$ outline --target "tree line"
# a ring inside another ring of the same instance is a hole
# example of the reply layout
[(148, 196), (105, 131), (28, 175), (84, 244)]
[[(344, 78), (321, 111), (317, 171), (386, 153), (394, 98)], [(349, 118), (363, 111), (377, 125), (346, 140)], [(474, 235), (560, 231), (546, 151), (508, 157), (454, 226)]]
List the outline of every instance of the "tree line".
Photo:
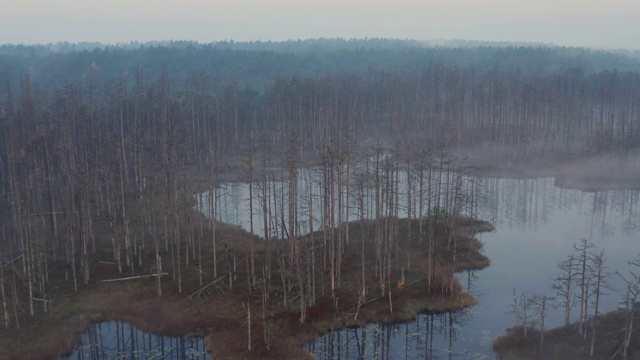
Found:
[(225, 81), (235, 80), (243, 86), (249, 84), (262, 91), (275, 76), (291, 76), (298, 73), (303, 79), (340, 73), (355, 73), (366, 74), (367, 70), (391, 71), (402, 69), (409, 72), (418, 71), (429, 63), (440, 62), (464, 68), (474, 67), (482, 71), (496, 67), (506, 70), (539, 75), (559, 74), (569, 69), (580, 68), (587, 74), (608, 70), (637, 72), (640, 68), (638, 53), (617, 53), (579, 48), (567, 48), (525, 44), (457, 42), (434, 44), (410, 40), (373, 39), (314, 39), (280, 42), (242, 42), (224, 41), (213, 43), (200, 43), (188, 41), (173, 41), (142, 43), (136, 42), (117, 44), (83, 43), (61, 43), (38, 45), (0, 44), (0, 79), (8, 78), (16, 85), (24, 74), (30, 74), (36, 83), (50, 87), (60, 86), (69, 79), (78, 81), (90, 75), (105, 81), (138, 67), (144, 69), (148, 77), (157, 78), (166, 70), (172, 79), (182, 82), (191, 73), (206, 72)]

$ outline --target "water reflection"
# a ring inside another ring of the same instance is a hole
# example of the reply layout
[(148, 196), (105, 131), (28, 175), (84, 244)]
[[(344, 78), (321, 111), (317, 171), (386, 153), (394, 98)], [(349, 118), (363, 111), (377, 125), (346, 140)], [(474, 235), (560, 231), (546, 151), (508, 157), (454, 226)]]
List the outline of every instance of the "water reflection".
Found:
[(478, 203), (478, 216), (493, 223), (497, 226), (534, 230), (547, 224), (551, 217), (558, 216), (568, 212), (575, 212), (584, 218), (582, 225), (588, 228), (590, 238), (610, 235), (619, 230), (626, 234), (636, 231), (639, 219), (638, 207), (639, 191), (635, 190), (614, 190), (590, 192), (559, 188), (555, 186), (553, 178), (519, 179), (487, 178), (477, 178), (480, 188), (480, 195)]
[[(556, 187), (554, 178), (515, 179), (471, 177), (463, 178), (465, 193), (477, 192), (477, 202), (468, 203), (461, 213), (492, 222), (497, 227), (517, 228), (528, 231), (534, 231), (546, 225), (550, 218), (569, 212), (576, 212), (583, 218), (580, 226), (590, 229), (588, 237), (608, 236), (618, 231), (629, 235), (637, 230), (640, 219), (639, 208), (640, 192), (636, 190), (612, 190), (596, 192), (587, 192)], [(198, 196), (198, 208), (205, 213), (225, 222), (239, 225), (250, 230), (249, 203), (249, 185), (245, 183), (223, 183), (214, 191), (207, 191)], [(324, 195), (320, 182), (318, 170), (306, 169), (300, 171), (297, 187), (298, 191), (298, 208), (301, 214), (309, 213), (309, 190), (313, 198), (314, 229), (319, 229), (324, 223), (322, 208)], [(402, 205), (397, 215), (407, 217), (407, 208), (413, 208), (413, 217), (418, 207), (416, 189), (408, 190), (408, 186), (416, 187), (414, 178), (410, 183), (408, 172), (401, 171), (398, 176), (400, 191), (398, 200)], [(286, 181), (272, 181), (265, 186), (269, 189), (268, 201), (273, 212), (283, 211), (273, 218), (287, 218), (288, 207), (281, 204), (288, 202)], [(265, 184), (254, 183), (253, 228), (256, 234), (264, 237), (262, 190)], [(357, 203), (354, 196), (347, 196), (350, 190), (352, 194), (356, 191), (343, 186), (340, 191), (344, 197), (342, 213), (343, 220), (357, 220)], [(368, 188), (365, 193), (365, 217), (373, 218), (374, 189)], [(307, 219), (302, 215), (300, 223), (301, 233), (305, 233), (310, 227)], [(450, 202), (442, 193), (438, 201), (445, 209)], [(425, 193), (424, 212), (428, 209), (427, 203), (435, 204), (437, 200), (428, 198)], [(434, 172), (431, 177), (445, 180), (451, 177)]]
[(100, 360), (113, 359), (123, 360), (128, 359), (157, 359), (176, 360), (195, 359), (204, 360), (210, 358), (204, 344), (204, 339), (199, 336), (173, 337), (154, 334), (137, 329), (132, 324), (120, 321), (111, 321), (94, 324), (82, 335), (82, 339), (71, 354), (59, 357), (59, 360), (82, 359)]
[(448, 359), (456, 358), (475, 359), (484, 358), (481, 354), (464, 351), (456, 351), (453, 345), (458, 338), (458, 331), (464, 326), (469, 314), (465, 311), (456, 311), (458, 312), (420, 314), (414, 321), (398, 324), (388, 324), (376, 323), (357, 328), (348, 328), (331, 332), (317, 341), (306, 345), (306, 350), (311, 353), (318, 359)]
[[(205, 214), (224, 222), (238, 225), (247, 230), (253, 228), (255, 234), (265, 237), (265, 229), (270, 230), (270, 237), (275, 238), (280, 236), (277, 230), (279, 226), (278, 222), (266, 223), (265, 212), (271, 215), (267, 217), (271, 221), (288, 217), (289, 204), (289, 181), (278, 180), (265, 182), (257, 181), (252, 185), (253, 201), (253, 214), (249, 216), (250, 185), (242, 182), (223, 182), (215, 189), (196, 195), (197, 207)], [(299, 169), (296, 187), (298, 216), (301, 234), (308, 233), (312, 226), (316, 231), (326, 225), (337, 226), (340, 222), (357, 220), (359, 214), (358, 210), (357, 187), (353, 180), (357, 175), (368, 174), (371, 182), (371, 169), (360, 167), (353, 170), (348, 186), (346, 181), (342, 184), (332, 183), (330, 193), (336, 194), (335, 214), (327, 214), (323, 211), (328, 191), (324, 188), (325, 184), (321, 169), (313, 168)], [(418, 174), (398, 171), (394, 179), (398, 186), (397, 200), (400, 204), (397, 216), (407, 217), (407, 209), (412, 209), (413, 218), (418, 208), (423, 208), (425, 212), (434, 205), (451, 212), (454, 202), (455, 192), (451, 190), (454, 177), (451, 172), (430, 171), (424, 178), (422, 201), (421, 206), (418, 194)], [(364, 217), (369, 218), (375, 217), (375, 189), (372, 183), (366, 183), (363, 193)], [(475, 178), (461, 175), (462, 183), (461, 194), (471, 194), (478, 187)], [(475, 202), (466, 203), (458, 212), (464, 215), (472, 215), (476, 206)], [(313, 212), (313, 217), (307, 216)]]

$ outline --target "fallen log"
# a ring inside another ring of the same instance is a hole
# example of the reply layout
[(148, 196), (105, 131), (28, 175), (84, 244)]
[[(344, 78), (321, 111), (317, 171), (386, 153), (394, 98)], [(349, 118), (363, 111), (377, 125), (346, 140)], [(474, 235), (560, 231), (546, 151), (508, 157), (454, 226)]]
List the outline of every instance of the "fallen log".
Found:
[[(156, 274), (153, 274), (136, 276), (121, 278), (104, 280), (98, 281), (103, 283), (110, 282), (124, 281), (131, 280), (145, 278), (153, 277), (157, 277), (158, 276), (157, 272)], [(165, 272), (166, 273), (159, 274), (162, 276), (167, 275), (169, 274)]]
[(54, 301), (50, 299), (45, 299), (33, 297), (32, 299), (33, 301), (37, 301), (51, 303)]
[(115, 262), (100, 261), (97, 263), (101, 264), (108, 265), (117, 265), (117, 263)]
[(23, 257), (23, 254), (18, 255), (16, 258), (15, 258), (12, 260), (5, 262), (7, 263), (2, 264), (2, 267), (6, 267), (10, 265), (17, 260)]
[(211, 286), (226, 278), (226, 275), (224, 275), (219, 278), (204, 286), (197, 290), (189, 296), (178, 302), (178, 304), (180, 304), (188, 300), (193, 300), (194, 298), (198, 298), (203, 292), (205, 290)]

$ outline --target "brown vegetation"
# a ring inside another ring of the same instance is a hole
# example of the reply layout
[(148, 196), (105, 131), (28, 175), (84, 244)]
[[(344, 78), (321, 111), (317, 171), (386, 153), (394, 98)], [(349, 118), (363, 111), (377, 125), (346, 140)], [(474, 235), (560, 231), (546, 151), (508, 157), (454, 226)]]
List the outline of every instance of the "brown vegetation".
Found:
[[(579, 332), (579, 323), (548, 330), (545, 334), (545, 345), (542, 353), (539, 347), (539, 331), (531, 328), (525, 338), (522, 327), (511, 328), (507, 330), (507, 334), (496, 339), (493, 344), (493, 349), (497, 352), (498, 358), (502, 360), (529, 359), (534, 360), (541, 359), (576, 360), (589, 358), (589, 338), (585, 339)], [(598, 323), (597, 344), (592, 359), (622, 359), (621, 348), (623, 341), (625, 317), (626, 313), (624, 310), (616, 310), (601, 316)], [(628, 359), (636, 359), (640, 354), (640, 333), (636, 331), (632, 337), (628, 351)], [(640, 314), (636, 314), (636, 321), (640, 321)]]
[[(228, 244), (227, 256), (234, 256), (239, 265), (234, 276), (236, 285), (231, 290), (225, 280), (195, 296), (188, 296), (200, 288), (197, 266), (185, 267), (183, 275), (183, 294), (178, 293), (175, 281), (165, 275), (163, 296), (159, 301), (155, 295), (155, 278), (99, 284), (99, 280), (118, 277), (117, 265), (106, 263), (110, 255), (108, 247), (91, 258), (93, 281), (75, 294), (68, 281), (59, 280), (51, 286), (50, 295), (53, 301), (48, 312), (22, 318), (20, 329), (0, 330), (0, 358), (12, 359), (17, 358), (46, 359), (70, 351), (90, 322), (118, 319), (127, 321), (144, 330), (170, 335), (200, 334), (206, 337), (206, 343), (214, 358), (299, 358), (307, 356), (302, 349), (302, 344), (320, 334), (336, 328), (359, 325), (372, 321), (396, 322), (411, 319), (421, 311), (456, 309), (476, 303), (471, 295), (461, 291), (459, 283), (455, 282), (453, 293), (446, 290), (453, 280), (447, 266), (447, 251), (440, 251), (435, 283), (428, 289), (425, 279), (424, 244), (418, 237), (419, 220), (395, 219), (399, 225), (398, 246), (410, 245), (414, 251), (409, 252), (411, 268), (404, 271), (406, 285), (402, 291), (394, 287), (390, 293), (394, 312), (390, 311), (389, 298), (379, 296), (376, 290), (358, 309), (359, 293), (359, 262), (346, 262), (335, 300), (330, 297), (328, 284), (318, 284), (317, 292), (325, 291), (325, 295), (319, 295), (315, 304), (307, 309), (307, 321), (300, 325), (298, 308), (292, 301), (287, 308), (278, 299), (278, 287), (273, 285), (271, 297), (263, 312), (260, 290), (249, 291), (246, 263), (248, 259), (251, 241), (254, 236), (236, 227), (219, 224), (217, 237), (221, 244)], [(458, 253), (457, 271), (467, 268), (481, 268), (488, 265), (488, 259), (480, 253), (481, 243), (472, 236), (478, 231), (485, 231), (493, 229), (488, 223), (460, 218), (458, 232)], [(250, 301), (252, 310), (252, 351), (247, 348), (247, 307)], [(360, 250), (357, 241), (346, 247), (346, 258), (357, 258)], [(354, 239), (359, 238), (359, 223), (342, 224), (343, 229), (347, 226)], [(442, 226), (437, 246), (446, 247), (448, 226)], [(205, 278), (212, 278), (212, 263), (208, 258), (203, 265), (206, 272)], [(401, 279), (403, 270), (394, 268), (392, 278)], [(258, 242), (256, 254), (265, 252), (264, 242)], [(406, 238), (407, 224), (412, 227), (413, 239)], [(373, 231), (374, 221), (367, 221), (367, 231)], [(371, 283), (375, 284), (375, 272), (370, 268)], [(64, 271), (64, 266), (54, 267), (51, 271)], [(321, 233), (316, 233), (315, 240), (320, 243)]]

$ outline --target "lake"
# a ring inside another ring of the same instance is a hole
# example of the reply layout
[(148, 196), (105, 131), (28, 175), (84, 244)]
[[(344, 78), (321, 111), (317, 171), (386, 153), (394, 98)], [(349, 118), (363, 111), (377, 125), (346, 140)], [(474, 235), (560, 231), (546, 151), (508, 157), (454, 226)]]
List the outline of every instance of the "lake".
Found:
[[(394, 359), (421, 358), (494, 358), (491, 342), (514, 323), (513, 315), (509, 313), (513, 290), (531, 295), (554, 295), (551, 285), (558, 272), (557, 264), (573, 251), (573, 245), (584, 238), (606, 251), (606, 263), (609, 273), (626, 271), (627, 264), (640, 250), (638, 239), (638, 210), (639, 192), (635, 190), (615, 190), (587, 192), (556, 187), (553, 178), (516, 179), (500, 178), (467, 177), (465, 183), (476, 184), (479, 198), (472, 215), (495, 224), (495, 231), (477, 235), (484, 245), (484, 252), (491, 260), (491, 265), (484, 270), (457, 275), (463, 284), (478, 298), (478, 304), (465, 310), (442, 314), (424, 314), (413, 321), (397, 325), (370, 324), (362, 328), (337, 330), (321, 337), (306, 347), (319, 359), (382, 358)], [(219, 220), (235, 224), (249, 229), (248, 185), (244, 183), (223, 183), (216, 191), (216, 216)], [(323, 194), (312, 170), (301, 171), (298, 181), (299, 207), (304, 214), (308, 190), (318, 198)], [(608, 281), (615, 290), (607, 290), (608, 295), (601, 299), (601, 312), (616, 309), (620, 296), (621, 280), (612, 274)], [(562, 310), (549, 308), (546, 328), (563, 325)], [(259, 204), (254, 204), (254, 232), (263, 235), (262, 216)], [(206, 213), (210, 213), (207, 200), (211, 193), (205, 192), (199, 196), (200, 208)], [(347, 211), (349, 220), (356, 220), (355, 201), (345, 198), (351, 209)], [(287, 182), (275, 182), (275, 193), (283, 192)], [(400, 194), (400, 203), (407, 203), (409, 196), (406, 190)], [(370, 218), (372, 201), (369, 193), (366, 208)], [(316, 200), (314, 214), (322, 214), (320, 202)], [(406, 172), (400, 172), (399, 183), (406, 183)], [(254, 200), (262, 185), (257, 183), (254, 188)], [(318, 229), (323, 220), (319, 218), (313, 228)], [(577, 309), (573, 310), (572, 321), (577, 320)], [(400, 210), (399, 216), (406, 216), (406, 208)], [(449, 174), (437, 174), (447, 180)], [(301, 224), (301, 228), (308, 229), (309, 224)]]

